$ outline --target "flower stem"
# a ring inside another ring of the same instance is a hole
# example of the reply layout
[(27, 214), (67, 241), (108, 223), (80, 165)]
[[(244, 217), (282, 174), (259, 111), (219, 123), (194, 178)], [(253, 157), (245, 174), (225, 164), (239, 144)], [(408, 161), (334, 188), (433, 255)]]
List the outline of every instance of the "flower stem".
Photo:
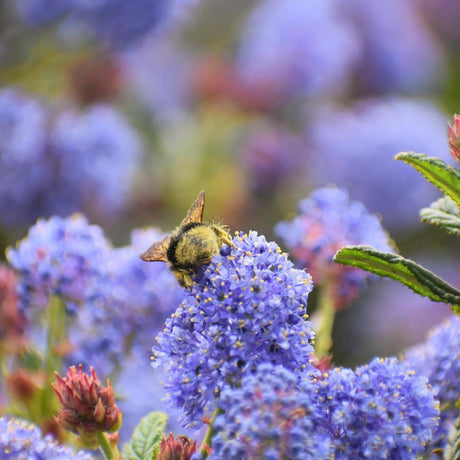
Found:
[(214, 433), (214, 427), (213, 425), (215, 420), (217, 416), (224, 412), (222, 411), (224, 410), (217, 408), (214, 412), (209, 424), (209, 426), (207, 430), (201, 445), (200, 448), (200, 452), (203, 460), (207, 458), (208, 456), (208, 452), (207, 448), (211, 446), (211, 443), (212, 437)]
[(100, 448), (104, 456), (108, 460), (121, 460), (120, 454), (116, 445), (112, 444), (108, 438), (105, 432), (101, 431), (97, 433), (97, 440), (98, 438)]
[(42, 401), (42, 409), (41, 414), (43, 419), (47, 419), (54, 412), (53, 401), (55, 401), (54, 394), (51, 385), (54, 379), (54, 372), (60, 370), (61, 362), (61, 357), (56, 352), (56, 345), (64, 341), (66, 333), (65, 322), (66, 324), (66, 308), (64, 300), (57, 296), (52, 296), (47, 307), (47, 337), (46, 354), (44, 368), (46, 378)]
[(317, 359), (326, 358), (332, 345), (332, 334), (335, 316), (335, 309), (333, 293), (334, 291), (334, 286), (330, 283), (321, 286), (319, 294), (319, 305), (320, 323), (317, 331), (315, 351), (315, 355)]

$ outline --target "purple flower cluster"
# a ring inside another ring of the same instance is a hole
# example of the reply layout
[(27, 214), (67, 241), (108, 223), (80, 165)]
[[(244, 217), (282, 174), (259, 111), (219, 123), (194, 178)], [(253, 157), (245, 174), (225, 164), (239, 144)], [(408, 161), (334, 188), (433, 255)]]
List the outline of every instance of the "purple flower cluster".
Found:
[(110, 249), (110, 245), (106, 239), (100, 227), (88, 224), (87, 220), (81, 215), (77, 214), (65, 219), (55, 216), (47, 220), (40, 220), (30, 228), (28, 235), (13, 248), (7, 248), (7, 257), (10, 263), (20, 274), (19, 293), (23, 308), (34, 306), (45, 307), (51, 295), (61, 296), (71, 304), (76, 302), (80, 303), (86, 300), (88, 284), (98, 271), (102, 260)]
[(239, 71), (243, 79), (251, 85), (265, 85), (282, 96), (299, 95), (315, 96), (319, 94), (334, 94), (344, 89), (347, 85), (348, 78), (360, 51), (360, 46), (354, 30), (339, 16), (335, 0), (285, 0), (281, 2), (274, 0), (264, 0), (255, 9), (249, 17), (244, 30), (238, 58)]
[(17, 419), (0, 417), (0, 456), (4, 460), (93, 460), (92, 456), (84, 452), (75, 452), (67, 446), (57, 444), (50, 436), (42, 437), (42, 434), (38, 428), (28, 422)]
[(405, 359), (418, 375), (422, 375), (428, 378), (442, 409), (441, 416), (441, 422), (435, 436), (435, 447), (441, 447), (446, 444), (446, 437), (454, 420), (458, 415), (456, 404), (460, 397), (460, 337), (459, 333), (460, 327), (460, 320), (459, 316), (454, 316), (432, 332), (425, 343), (411, 348), (406, 354)]
[(30, 25), (38, 26), (54, 20), (69, 12), (72, 8), (73, 0), (61, 0), (56, 2), (55, 0), (16, 0), (16, 9), (23, 20)]
[(60, 296), (65, 300), (68, 312), (73, 315), (69, 331), (69, 339), (75, 349), (67, 358), (67, 363), (74, 366), (83, 363), (85, 367), (94, 366), (100, 375), (108, 376), (120, 362), (123, 355), (132, 347), (149, 348), (155, 335), (159, 331), (166, 316), (177, 307), (183, 295), (183, 290), (169, 271), (167, 264), (147, 264), (139, 259), (139, 255), (147, 246), (161, 237), (157, 230), (133, 230), (131, 245), (114, 249), (105, 237), (101, 228), (95, 225), (90, 225), (82, 215), (74, 215), (69, 218), (52, 217), (48, 220), (40, 220), (30, 230), (27, 236), (14, 248), (9, 248), (6, 253), (10, 263), (20, 274), (18, 289), (22, 307), (30, 316), (37, 312), (29, 307), (45, 307), (52, 295)]
[(394, 0), (389, 0), (384, 3), (364, 0), (337, 0), (341, 5), (342, 14), (352, 22), (362, 45), (362, 52), (356, 68), (356, 79), (361, 91), (378, 93), (393, 92), (412, 94), (431, 89), (438, 83), (443, 75), (445, 68), (441, 50), (433, 36), (418, 12), (414, 2)]
[(224, 385), (238, 386), (243, 375), (265, 362), (283, 366), (297, 373), (311, 368), (309, 361), (313, 349), (311, 342), (314, 336), (311, 325), (306, 319), (307, 297), (312, 288), (311, 277), (307, 272), (294, 269), (292, 264), (275, 243), (266, 241), (264, 237), (252, 232), (247, 235), (241, 233), (233, 239), (234, 248), (223, 245), (220, 255), (215, 256), (210, 264), (197, 277), (197, 281), (186, 295), (180, 306), (166, 323), (164, 329), (157, 337), (153, 349), (155, 366), (164, 364), (167, 374), (166, 387), (174, 404), (184, 410), (186, 424), (196, 422), (213, 410), (215, 401)]
[(70, 110), (55, 114), (48, 113), (38, 100), (24, 96), (17, 90), (5, 89), (0, 92), (0, 220), (2, 224), (13, 225), (34, 222), (38, 217), (53, 214), (65, 215), (81, 210), (103, 218), (114, 216), (122, 210), (126, 204), (135, 171), (140, 161), (141, 151), (139, 142), (135, 133), (124, 118), (110, 106), (104, 105), (93, 106), (81, 113)]
[(332, 187), (316, 189), (310, 196), (299, 203), (300, 215), (291, 221), (280, 222), (275, 228), (275, 233), (282, 238), (292, 256), (301, 267), (306, 267), (311, 274), (315, 283), (333, 283), (336, 290), (335, 297), (337, 307), (344, 305), (355, 299), (365, 287), (369, 274), (361, 270), (332, 263), (332, 258), (338, 250), (344, 246), (364, 244), (372, 246), (383, 251), (392, 251), (393, 249), (388, 235), (383, 228), (377, 216), (370, 214), (361, 203), (350, 201), (346, 191)]
[[(161, 239), (161, 234), (155, 229), (139, 229), (132, 232), (130, 245), (113, 249), (105, 255), (88, 289), (88, 306), (92, 316), (97, 315), (98, 324), (94, 327), (82, 311), (79, 319), (82, 325), (77, 332), (75, 342), (82, 345), (77, 347), (80, 351), (77, 361), (74, 355), (74, 361), (90, 364), (101, 361), (97, 358), (98, 350), (111, 343), (110, 349), (117, 349), (116, 343), (122, 343), (121, 337), (132, 337), (132, 345), (148, 351), (156, 334), (161, 328), (167, 315), (176, 309), (183, 297), (183, 291), (166, 265), (161, 263), (147, 264), (138, 257), (152, 242)], [(101, 335), (101, 328), (105, 331)]]
[(362, 202), (369, 208), (382, 214), (385, 226), (392, 230), (413, 226), (419, 222), (418, 210), (435, 200), (436, 194), (434, 189), (428, 186), (415, 170), (393, 160), (394, 156), (401, 151), (411, 150), (439, 157), (445, 161), (450, 161), (449, 149), (446, 138), (446, 128), (445, 117), (437, 107), (425, 101), (391, 97), (383, 99), (372, 99), (364, 100), (347, 109), (332, 107), (316, 112), (309, 127), (309, 139), (314, 151), (311, 160), (312, 181), (319, 187), (331, 182), (347, 189), (354, 198)]
[(424, 451), (425, 446), (431, 441), (439, 420), (439, 405), (432, 390), (427, 384), (427, 378), (419, 377), (406, 363), (400, 363), (394, 358), (384, 359), (376, 358), (367, 365), (359, 367), (353, 372), (349, 369), (341, 368), (334, 369), (322, 380), (318, 381), (315, 403), (323, 409), (323, 416), (318, 422), (318, 430), (331, 433), (336, 459), (364, 458), (379, 459), (412, 459)]
[(244, 377), (240, 388), (224, 388), (218, 403), (221, 414), (215, 419), (214, 428), (217, 433), (212, 442), (212, 453), (209, 458), (213, 460), (252, 459), (260, 458), (277, 460), (281, 458), (298, 459), (323, 459), (330, 458), (333, 451), (330, 436), (316, 429), (317, 421), (322, 415), (321, 407), (312, 403), (312, 393), (298, 390), (298, 376), (285, 368), (262, 364), (254, 374), (249, 374)]
[(46, 112), (38, 101), (26, 97), (11, 89), (0, 90), (0, 208), (1, 222), (10, 225), (20, 222), (27, 216), (32, 219), (38, 218), (40, 213), (37, 206), (50, 178), (47, 138), (48, 118)]
[[(106, 105), (95, 105), (80, 113), (69, 111), (61, 113), (51, 133), (51, 143), (59, 164), (59, 174), (56, 189), (50, 199), (59, 201), (50, 204), (49, 208), (61, 213), (81, 209), (98, 211), (103, 210), (106, 215), (114, 215), (124, 207), (134, 173), (140, 159), (140, 145), (136, 135), (123, 117), (111, 107)], [(59, 203), (65, 208), (59, 209)]]
[(171, 15), (177, 0), (164, 1), (154, 0), (132, 0), (128, 2), (121, 0), (102, 0), (98, 1), (76, 0), (67, 0), (56, 2), (52, 0), (16, 0), (17, 10), (23, 20), (29, 25), (38, 26), (67, 15), (65, 25), (77, 27), (88, 36), (95, 38), (114, 47), (123, 47), (135, 43), (147, 34), (155, 30)]
[(340, 368), (335, 369), (319, 378), (307, 376), (299, 383), (298, 376), (287, 370), (263, 365), (252, 375), (243, 376), (241, 388), (225, 388), (218, 403), (222, 413), (216, 419), (215, 426), (217, 434), (213, 441), (211, 459), (269, 458), (316, 459), (346, 459), (357, 458), (409, 460), (415, 458), (431, 440), (438, 421), (439, 409), (432, 390), (428, 387), (426, 378), (417, 376), (406, 364), (400, 364), (395, 358), (385, 359), (375, 359), (370, 363), (355, 370)]

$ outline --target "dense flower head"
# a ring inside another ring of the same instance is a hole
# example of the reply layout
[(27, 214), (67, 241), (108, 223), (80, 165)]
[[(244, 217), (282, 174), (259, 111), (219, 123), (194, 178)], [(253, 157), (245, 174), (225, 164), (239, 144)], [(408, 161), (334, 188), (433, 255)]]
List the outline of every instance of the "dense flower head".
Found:
[(128, 2), (121, 0), (106, 0), (95, 2), (89, 2), (85, 0), (74, 0), (75, 6), (75, 12), (82, 22), (91, 26), (91, 31), (97, 38), (114, 46), (121, 47), (135, 43), (146, 34), (154, 29), (165, 16), (171, 7), (173, 0), (168, 1), (148, 0), (132, 0)]
[(47, 23), (58, 18), (71, 10), (74, 0), (61, 0), (56, 2), (55, 0), (16, 0), (16, 9), (23, 21), (30, 25), (39, 26)]
[[(448, 162), (450, 158), (445, 131), (445, 117), (435, 105), (424, 101), (391, 97), (387, 98), (362, 100), (348, 109), (332, 107), (316, 111), (308, 130), (309, 137), (313, 150), (311, 170), (316, 173), (310, 178), (318, 187), (332, 182), (349, 190), (351, 196), (362, 202), (371, 210), (382, 214), (384, 225), (391, 230), (414, 225), (419, 222), (418, 210), (435, 199), (437, 193), (432, 187), (428, 187), (416, 171), (394, 160), (394, 156), (400, 151), (416, 151), (439, 157)], [(339, 131), (332, 127), (340, 127)]]
[(362, 92), (382, 93), (395, 92), (410, 94), (430, 90), (440, 82), (445, 66), (441, 49), (417, 10), (415, 2), (395, 0), (388, 0), (383, 3), (364, 0), (337, 0), (341, 6), (342, 14), (352, 22), (362, 47), (362, 53), (356, 67), (356, 82)]
[[(142, 41), (139, 45), (119, 54), (118, 58), (123, 71), (124, 79), (129, 85), (137, 104), (146, 108), (158, 121), (170, 121), (181, 115), (190, 106), (191, 98), (191, 56), (182, 50), (169, 35), (159, 37), (154, 36)], [(165, 85), (165, 81), (169, 82)]]
[(129, 245), (112, 249), (106, 253), (100, 262), (96, 274), (88, 281), (86, 308), (80, 308), (75, 319), (76, 325), (71, 332), (71, 340), (76, 350), (68, 357), (69, 364), (83, 363), (86, 369), (91, 365), (96, 366), (101, 375), (109, 375), (115, 366), (121, 364), (124, 352), (131, 347), (139, 347), (144, 350), (148, 350), (155, 336), (160, 330), (167, 316), (176, 309), (183, 297), (183, 289), (179, 285), (165, 263), (146, 263), (139, 258), (139, 254), (155, 241), (160, 240), (162, 235), (156, 228), (135, 229), (131, 234), (131, 241)]
[(30, 423), (22, 420), (12, 418), (0, 417), (0, 457), (4, 460), (92, 460), (93, 457), (84, 452), (75, 452), (69, 447), (57, 444), (50, 436), (42, 437), (42, 434), (38, 428)]
[(364, 244), (372, 246), (382, 251), (393, 251), (388, 235), (383, 228), (378, 217), (369, 213), (361, 203), (349, 200), (347, 191), (334, 187), (316, 189), (310, 196), (299, 203), (300, 215), (291, 221), (280, 222), (275, 228), (275, 233), (283, 239), (292, 256), (302, 267), (306, 267), (311, 274), (315, 283), (335, 283), (336, 288), (335, 297), (337, 306), (343, 305), (354, 299), (364, 288), (369, 274), (361, 270), (336, 264), (331, 260), (336, 252), (341, 248), (347, 245), (357, 245)]
[(247, 234), (240, 233), (233, 240), (234, 247), (223, 246), (220, 253), (195, 278), (196, 282), (186, 294), (180, 306), (166, 323), (163, 331), (158, 335), (153, 349), (155, 365), (164, 364), (167, 371), (166, 389), (170, 392), (170, 400), (185, 411), (185, 422), (190, 423), (200, 420), (212, 407), (224, 384), (238, 385), (243, 375), (264, 362), (283, 365), (294, 372), (312, 368), (309, 362), (313, 349), (311, 343), (313, 336), (311, 325), (306, 319), (307, 297), (312, 288), (311, 277), (307, 272), (294, 269), (292, 264), (274, 242), (268, 242), (254, 231)]
[(276, 368), (266, 364), (260, 366), (256, 372), (245, 375), (239, 388), (224, 387), (218, 402), (220, 412), (215, 421), (216, 435), (213, 440), (211, 459), (254, 459), (258, 458), (327, 459), (334, 458), (340, 460), (355, 458), (386, 459), (411, 459), (423, 452), (425, 447), (431, 440), (438, 421), (439, 409), (432, 390), (427, 385), (427, 379), (419, 376), (405, 364), (400, 364), (395, 358), (385, 359), (376, 358), (368, 364), (355, 369), (335, 368), (319, 377), (308, 374), (300, 382), (298, 375), (280, 367)]
[(434, 431), (438, 424), (439, 414), (439, 405), (432, 390), (427, 384), (427, 379), (419, 376), (405, 363), (400, 363), (394, 358), (382, 359), (376, 358), (367, 365), (358, 367), (354, 372), (350, 369), (336, 368), (316, 383), (315, 403), (323, 410), (323, 414), (319, 420), (317, 430), (331, 434), (336, 460), (355, 458), (386, 459), (412, 459), (424, 451), (425, 446), (432, 440)]
[(104, 236), (101, 228), (95, 225), (89, 225), (86, 219), (82, 215), (76, 214), (70, 217), (64, 218), (54, 216), (47, 220), (41, 219), (30, 229), (27, 236), (17, 244), (16, 248), (7, 248), (7, 256), (10, 264), (20, 273), (19, 294), (23, 307), (36, 306), (45, 307), (50, 295), (58, 295), (64, 297), (68, 302), (68, 307), (74, 302), (80, 302), (85, 299), (88, 280), (97, 272), (101, 259), (111, 248)]
[(216, 419), (214, 425), (217, 434), (212, 441), (212, 453), (209, 458), (213, 460), (249, 460), (262, 458), (267, 459), (323, 459), (330, 458), (332, 451), (330, 436), (326, 433), (316, 430), (317, 419), (322, 416), (320, 407), (312, 404), (312, 393), (299, 391), (298, 384), (298, 376), (283, 367), (277, 367), (267, 364), (262, 364), (255, 373), (244, 376), (241, 388), (224, 388), (219, 403), (219, 408), (222, 412)]
[(122, 48), (137, 43), (140, 39), (160, 26), (170, 16), (177, 1), (173, 0), (168, 1), (148, 0), (132, 0), (128, 2), (121, 0), (101, 0), (96, 2), (84, 0), (61, 0), (57, 2), (50, 0), (16, 0), (16, 8), (23, 21), (32, 26), (41, 26), (53, 20), (67, 16), (63, 26), (79, 28), (84, 36), (99, 40), (113, 47)]
[(46, 112), (38, 100), (28, 97), (13, 89), (2, 89), (0, 93), (0, 212), (2, 224), (12, 225), (20, 223), (28, 223), (39, 216), (38, 204), (41, 196), (48, 183), (50, 171), (47, 165), (47, 126), (48, 122)]
[(62, 407), (58, 411), (56, 421), (63, 428), (81, 436), (86, 443), (94, 439), (98, 432), (116, 432), (121, 426), (121, 413), (115, 403), (114, 392), (108, 379), (106, 388), (102, 385), (93, 368), (89, 376), (84, 373), (81, 366), (77, 369), (71, 365), (64, 379), (56, 372), (57, 381), (52, 386)]
[(244, 29), (238, 57), (238, 64), (242, 78), (252, 84), (264, 85), (283, 96), (298, 94), (314, 95), (342, 91), (359, 52), (359, 44), (352, 28), (339, 15), (333, 0), (286, 0), (282, 2), (275, 0), (265, 0), (257, 6), (249, 17)]
[(71, 110), (60, 113), (53, 128), (50, 141), (60, 173), (56, 185), (56, 189), (50, 198), (49, 208), (60, 214), (78, 211), (83, 209), (96, 215), (110, 216), (117, 213), (125, 206), (134, 174), (141, 158), (141, 150), (139, 141), (135, 132), (122, 115), (108, 105), (99, 104), (91, 106), (81, 113)]
[(446, 437), (454, 420), (458, 415), (458, 409), (454, 406), (460, 398), (460, 324), (460, 317), (454, 316), (432, 331), (426, 342), (414, 347), (407, 351), (405, 359), (418, 375), (426, 376), (433, 388), (442, 410), (441, 415), (441, 422), (436, 433), (434, 444), (437, 448), (446, 444)]

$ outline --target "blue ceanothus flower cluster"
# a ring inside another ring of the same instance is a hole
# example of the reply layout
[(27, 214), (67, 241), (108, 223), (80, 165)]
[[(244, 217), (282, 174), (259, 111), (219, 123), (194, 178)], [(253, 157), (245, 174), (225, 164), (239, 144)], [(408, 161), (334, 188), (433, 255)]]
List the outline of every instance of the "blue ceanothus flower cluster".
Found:
[(446, 443), (446, 438), (454, 420), (458, 415), (458, 410), (455, 405), (460, 398), (460, 385), (459, 381), (460, 371), (460, 317), (454, 316), (433, 331), (428, 338), (426, 342), (416, 346), (407, 351), (405, 359), (416, 372), (420, 375), (426, 376), (433, 388), (442, 408), (440, 425), (434, 436), (434, 447), (444, 447)]
[(286, 369), (264, 364), (253, 374), (244, 377), (240, 388), (226, 387), (222, 392), (218, 405), (221, 411), (215, 422), (216, 436), (213, 441), (213, 452), (209, 458), (215, 460), (265, 458), (274, 460), (282, 458), (299, 459), (334, 459), (341, 460), (360, 458), (381, 459), (412, 459), (422, 452), (430, 441), (438, 422), (439, 408), (425, 378), (420, 378), (406, 365), (400, 365), (395, 358), (387, 359), (376, 358), (370, 363), (355, 370), (338, 368), (318, 378), (308, 374), (300, 383), (297, 375)]
[[(385, 227), (391, 230), (401, 230), (410, 228), (419, 223), (419, 209), (437, 198), (436, 192), (421, 182), (417, 172), (394, 161), (395, 154), (401, 151), (411, 150), (437, 156), (447, 162), (451, 161), (448, 146), (445, 140), (445, 116), (437, 105), (426, 100), (410, 99), (392, 96), (381, 98), (373, 98), (363, 99), (346, 108), (336, 105), (315, 109), (307, 130), (308, 139), (313, 151), (310, 167), (311, 179), (315, 186), (321, 186), (331, 182), (348, 190), (353, 198), (360, 201), (369, 209), (382, 215)], [(335, 136), (331, 136), (331, 125), (340, 130), (340, 143)]]
[(31, 307), (45, 307), (52, 295), (60, 296), (67, 300), (69, 308), (72, 304), (84, 302), (87, 296), (87, 287), (90, 280), (98, 272), (101, 261), (104, 256), (110, 249), (110, 244), (106, 239), (101, 228), (95, 225), (89, 225), (86, 219), (82, 215), (76, 214), (68, 218), (54, 216), (47, 220), (43, 219), (38, 220), (36, 224), (30, 228), (27, 236), (17, 244), (16, 248), (11, 247), (7, 249), (6, 253), (9, 263), (18, 271), (21, 276), (19, 287), (19, 292), (22, 308), (27, 311)]
[(292, 257), (300, 267), (306, 267), (311, 274), (315, 283), (321, 284), (326, 283), (335, 286), (335, 295), (336, 307), (341, 307), (355, 299), (363, 291), (370, 274), (361, 270), (332, 263), (332, 258), (339, 249), (347, 245), (359, 245), (364, 244), (372, 246), (382, 251), (394, 251), (389, 235), (384, 229), (378, 217), (370, 213), (362, 203), (350, 200), (346, 190), (333, 187), (326, 187), (314, 190), (311, 195), (298, 203), (299, 215), (290, 221), (281, 221), (275, 228), (275, 233), (282, 238)]
[(233, 239), (234, 248), (223, 245), (221, 252), (199, 276), (199, 281), (187, 293), (180, 306), (166, 323), (163, 331), (157, 337), (154, 347), (154, 365), (164, 364), (167, 371), (166, 387), (173, 402), (184, 410), (184, 421), (189, 424), (201, 421), (203, 415), (208, 415), (215, 408), (215, 401), (224, 385), (238, 386), (243, 375), (253, 370), (263, 362), (282, 365), (288, 369), (299, 372), (311, 369), (310, 356), (313, 350), (311, 342), (314, 337), (311, 323), (307, 321), (307, 297), (312, 288), (311, 276), (304, 271), (294, 269), (293, 265), (275, 243), (266, 241), (264, 237), (252, 232), (247, 235), (241, 233)]
[(18, 287), (22, 309), (30, 319), (45, 308), (52, 295), (63, 299), (72, 318), (69, 331), (69, 338), (74, 347), (73, 353), (67, 357), (68, 364), (77, 365), (82, 363), (87, 367), (94, 366), (100, 375), (106, 376), (113, 371), (113, 366), (122, 362), (128, 339), (132, 347), (142, 347), (148, 349), (156, 332), (160, 330), (166, 316), (177, 307), (182, 297), (182, 289), (177, 283), (165, 264), (146, 264), (140, 260), (139, 253), (153, 241), (161, 238), (161, 233), (154, 229), (133, 230), (130, 245), (118, 248), (112, 247), (99, 226), (89, 224), (85, 217), (77, 213), (67, 218), (54, 216), (49, 219), (40, 219), (29, 231), (28, 235), (14, 247), (7, 248), (7, 258), (20, 275)]
[(0, 89), (0, 224), (11, 226), (34, 222), (37, 218), (54, 214), (67, 215), (81, 210), (104, 219), (113, 217), (125, 209), (135, 172), (140, 165), (142, 149), (136, 133), (121, 113), (107, 104), (97, 104), (80, 111), (70, 108), (58, 112), (48, 107), (40, 100), (13, 88)]
[(93, 460), (92, 456), (84, 452), (75, 452), (70, 448), (66, 446), (57, 444), (50, 435), (43, 438), (41, 431), (35, 426), (25, 421), (19, 419), (0, 417), (0, 458), (3, 460)]
[(307, 297), (312, 288), (310, 275), (305, 271), (297, 270), (277, 245), (254, 232), (248, 234), (238, 233), (233, 240), (234, 247), (223, 246), (219, 254), (195, 276), (196, 283), (187, 291), (184, 299), (158, 336), (154, 348), (154, 367), (163, 364), (166, 370), (165, 385), (170, 402), (183, 409), (185, 422), (191, 425), (214, 412), (216, 435), (211, 444), (211, 459), (282, 458), (304, 459), (313, 458), (376, 458), (413, 459), (430, 442), (438, 423), (439, 407), (425, 377), (420, 377), (406, 364), (400, 364), (395, 358), (377, 359), (354, 370), (338, 368), (322, 375), (311, 364), (313, 332), (306, 313)]
[(273, 460), (284, 458), (309, 460), (327, 458), (333, 453), (330, 437), (316, 429), (322, 413), (318, 405), (312, 404), (312, 391), (300, 391), (298, 375), (280, 366), (276, 367), (269, 364), (262, 364), (255, 373), (244, 376), (241, 388), (226, 387), (222, 392), (218, 405), (222, 413), (216, 417), (214, 427), (217, 433), (212, 443), (212, 453), (209, 458), (213, 460), (242, 459), (252, 459), (261, 458)]

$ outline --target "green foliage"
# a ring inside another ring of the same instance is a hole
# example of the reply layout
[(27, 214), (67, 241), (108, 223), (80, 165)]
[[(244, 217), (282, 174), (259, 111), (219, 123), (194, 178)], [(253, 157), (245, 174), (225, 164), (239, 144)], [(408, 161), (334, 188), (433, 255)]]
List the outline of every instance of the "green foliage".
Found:
[(444, 192), (448, 196), (458, 205), (460, 206), (460, 172), (454, 168), (448, 165), (443, 161), (438, 158), (412, 152), (402, 152), (395, 156), (395, 160), (402, 160), (413, 167), (418, 171), (429, 181)]
[(448, 437), (448, 441), (444, 451), (443, 460), (460, 460), (460, 417), (455, 420), (455, 421), (449, 433)]
[(449, 233), (460, 236), (460, 209), (453, 200), (446, 196), (432, 203), (430, 207), (424, 208), (420, 211), (421, 221), (439, 226)]
[[(333, 260), (341, 264), (360, 268), (378, 275), (395, 279), (410, 288), (415, 292), (423, 296), (427, 296), (432, 300), (451, 304), (454, 306), (460, 306), (460, 292), (428, 270), (412, 261), (397, 254), (379, 251), (369, 246), (346, 246), (337, 252)], [(454, 310), (460, 312), (460, 307)]]
[(143, 418), (135, 429), (132, 436), (131, 440), (124, 445), (121, 454), (121, 458), (125, 460), (154, 460), (158, 452), (161, 441), (164, 436), (164, 432), (166, 428), (168, 418), (166, 414), (159, 412), (152, 412)]

